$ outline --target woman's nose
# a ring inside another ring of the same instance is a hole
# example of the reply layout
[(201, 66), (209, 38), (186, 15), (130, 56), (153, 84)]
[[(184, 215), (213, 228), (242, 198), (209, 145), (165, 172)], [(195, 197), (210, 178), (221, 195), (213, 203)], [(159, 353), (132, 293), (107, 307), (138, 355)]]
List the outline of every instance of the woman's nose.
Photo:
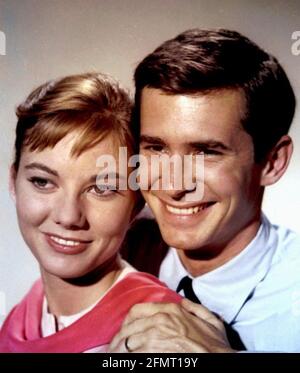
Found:
[(86, 224), (86, 219), (84, 211), (84, 207), (82, 201), (75, 196), (68, 195), (64, 195), (58, 200), (55, 207), (54, 216), (55, 223), (60, 225), (67, 229), (83, 229)]

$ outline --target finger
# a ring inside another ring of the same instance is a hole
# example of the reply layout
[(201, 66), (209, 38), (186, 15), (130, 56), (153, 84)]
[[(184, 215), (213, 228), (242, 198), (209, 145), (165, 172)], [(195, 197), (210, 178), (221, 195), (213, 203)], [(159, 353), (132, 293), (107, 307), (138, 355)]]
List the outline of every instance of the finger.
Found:
[(180, 303), (183, 308), (187, 311), (204, 320), (208, 320), (212, 318), (216, 318), (217, 320), (217, 317), (205, 307), (203, 305), (197, 304), (185, 298)]
[(109, 353), (127, 353), (129, 352), (126, 347), (125, 343), (125, 339), (121, 339), (118, 343), (113, 346), (110, 344), (107, 351)]
[[(181, 345), (182, 341), (181, 337), (169, 335), (169, 329), (166, 329), (163, 325), (158, 328), (152, 328), (142, 333), (138, 333), (131, 336), (120, 340), (117, 346), (107, 352), (125, 352), (139, 352), (189, 352), (182, 349)], [(127, 338), (127, 348), (126, 348), (126, 340)]]
[[(149, 338), (148, 339), (147, 335), (152, 333), (147, 332), (145, 333), (138, 333), (126, 338), (125, 337), (125, 342), (127, 338), (127, 346), (126, 350), (129, 352), (135, 352), (140, 348), (141, 348), (146, 345)], [(126, 343), (124, 342), (125, 347), (126, 347)]]
[(207, 308), (202, 305), (197, 304), (185, 298), (180, 303), (183, 309), (194, 315), (199, 319), (203, 320), (219, 329), (223, 323), (219, 317), (207, 309)]
[(143, 303), (141, 304), (137, 304), (132, 307), (126, 317), (123, 323), (124, 326), (124, 324), (128, 324), (137, 319), (146, 318), (154, 315), (158, 313), (173, 313), (179, 315), (181, 311), (181, 309), (180, 305), (172, 303)]
[(111, 343), (111, 348), (115, 348), (119, 344), (121, 340), (125, 339), (137, 334), (142, 333), (146, 333), (149, 329), (153, 328), (164, 327), (162, 326), (169, 327), (170, 331), (168, 332), (171, 334), (175, 334), (177, 330), (173, 330), (172, 320), (171, 320), (170, 316), (164, 313), (157, 313), (152, 316), (145, 318), (136, 319), (131, 322), (126, 324), (124, 323), (121, 328), (119, 332), (115, 335)]
[[(141, 333), (131, 334), (130, 336), (117, 338), (119, 339), (114, 338), (109, 347), (108, 352), (136, 352), (137, 349), (145, 348), (146, 345), (152, 346), (152, 341), (154, 341), (154, 338), (156, 330), (155, 331), (152, 327), (152, 331), (151, 329), (145, 330), (145, 331)], [(154, 343), (155, 346), (158, 343)]]
[[(165, 338), (153, 340), (151, 336), (143, 335), (144, 341), (142, 344), (142, 336), (139, 341), (139, 345), (136, 344), (134, 347), (134, 352), (137, 353), (190, 353), (192, 352), (197, 353), (202, 353), (208, 351), (202, 346), (187, 338), (178, 337), (170, 338)], [(133, 337), (131, 343), (135, 342)]]
[(146, 330), (146, 324), (148, 323), (148, 319), (138, 319), (129, 324), (123, 324), (119, 332), (115, 335), (110, 344), (110, 348), (113, 349), (117, 348), (118, 345), (127, 338), (128, 338), (136, 333), (139, 333), (141, 330), (144, 331)]

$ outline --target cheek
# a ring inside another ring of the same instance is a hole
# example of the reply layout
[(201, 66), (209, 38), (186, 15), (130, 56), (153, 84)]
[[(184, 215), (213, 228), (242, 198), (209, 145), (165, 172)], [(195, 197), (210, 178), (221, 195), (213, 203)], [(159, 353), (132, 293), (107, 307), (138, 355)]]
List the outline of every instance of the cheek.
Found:
[(205, 169), (205, 174), (204, 179), (205, 187), (215, 194), (219, 196), (228, 197), (233, 197), (240, 194), (240, 193), (244, 188), (244, 184), (247, 183), (248, 177), (246, 171), (236, 166), (222, 165), (215, 165), (213, 166), (207, 166)]
[(20, 226), (26, 225), (39, 226), (45, 219), (48, 215), (49, 209), (49, 199), (45, 200), (45, 198), (40, 198), (34, 197), (32, 193), (29, 193), (24, 189), (16, 192), (16, 208)]
[(133, 202), (125, 201), (119, 201), (119, 203), (114, 203), (106, 202), (101, 206), (89, 206), (88, 220), (91, 228), (95, 234), (99, 235), (108, 236), (123, 236), (126, 232), (129, 227), (130, 222), (134, 204)]

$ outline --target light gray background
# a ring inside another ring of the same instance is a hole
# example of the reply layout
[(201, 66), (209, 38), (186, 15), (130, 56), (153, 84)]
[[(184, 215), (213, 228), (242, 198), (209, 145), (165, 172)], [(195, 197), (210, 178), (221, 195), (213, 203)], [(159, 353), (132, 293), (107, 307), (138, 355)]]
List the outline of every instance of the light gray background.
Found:
[[(163, 41), (186, 29), (196, 27), (221, 27), (235, 29), (245, 34), (278, 57), (287, 72), (299, 99), (300, 95), (300, 56), (294, 56), (291, 51), (292, 42), (291, 37), (293, 32), (300, 29), (300, 0), (258, 0), (230, 0), (224, 1), (208, 0), (53, 0), (0, 0), (0, 29), (6, 33), (7, 51), (6, 56), (0, 56), (0, 253), (0, 323), (11, 308), (28, 289), (33, 280), (38, 277), (38, 267), (22, 240), (17, 225), (13, 204), (8, 193), (8, 170), (12, 155), (16, 119), (14, 113), (15, 106), (22, 101), (32, 88), (49, 79), (69, 74), (93, 70), (106, 72), (119, 78), (125, 86), (132, 88), (132, 74), (135, 66), (144, 56)], [(279, 183), (268, 190), (264, 202), (264, 210), (274, 222), (286, 225), (300, 232), (300, 221), (299, 217), (300, 203), (300, 175), (298, 167), (300, 159), (299, 109), (296, 115), (291, 133), (295, 141), (295, 151), (292, 163), (286, 175)]]

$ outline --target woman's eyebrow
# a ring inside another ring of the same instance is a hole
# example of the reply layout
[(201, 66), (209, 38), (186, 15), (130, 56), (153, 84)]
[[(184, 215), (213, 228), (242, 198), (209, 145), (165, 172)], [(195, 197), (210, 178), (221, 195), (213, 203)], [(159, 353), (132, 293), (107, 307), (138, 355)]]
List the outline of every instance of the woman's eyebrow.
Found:
[(99, 181), (99, 178), (102, 182), (103, 180), (106, 181), (111, 179), (120, 180), (125, 180), (127, 179), (124, 175), (120, 174), (117, 172), (105, 172), (101, 173), (97, 174), (99, 175), (95, 175), (90, 178), (90, 181)]
[(25, 166), (25, 169), (37, 169), (41, 170), (50, 174), (58, 177), (59, 176), (58, 172), (41, 163), (34, 162)]

